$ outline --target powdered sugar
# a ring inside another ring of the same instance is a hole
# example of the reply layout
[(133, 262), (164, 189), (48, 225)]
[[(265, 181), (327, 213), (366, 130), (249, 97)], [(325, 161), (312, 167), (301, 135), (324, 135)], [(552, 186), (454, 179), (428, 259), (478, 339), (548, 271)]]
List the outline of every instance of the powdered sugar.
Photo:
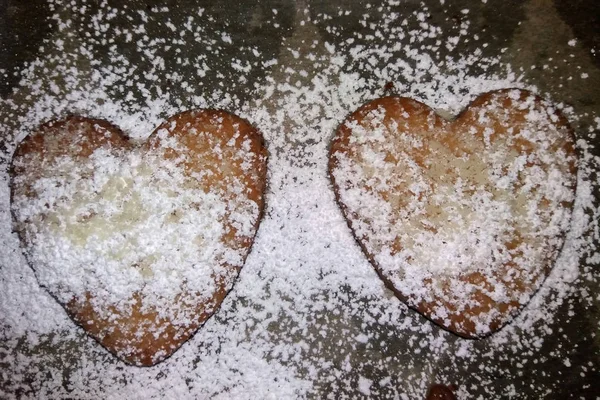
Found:
[[(436, 321), (456, 332), (468, 335), (488, 333), (513, 310), (526, 303), (562, 246), (563, 236), (569, 228), (575, 185), (573, 142), (569, 129), (548, 106), (524, 91), (512, 90), (484, 94), (455, 121), (448, 122), (438, 117), (426, 106), (404, 98), (384, 98), (367, 104), (351, 115), (339, 130), (332, 146), (330, 170), (340, 202), (355, 234), (378, 269), (405, 300)], [(470, 311), (479, 307), (487, 311)]]
[[(1, 132), (7, 143), (2, 160), (9, 163), (16, 142), (42, 122), (74, 112), (111, 121), (135, 139), (142, 140), (164, 119), (182, 110), (208, 106), (224, 108), (243, 116), (263, 133), (270, 152), (267, 208), (252, 249), (235, 287), (216, 315), (172, 357), (155, 367), (144, 369), (123, 365), (74, 325), (57, 302), (39, 287), (11, 229), (7, 171), (2, 172), (0, 235), (3, 247), (0, 274), (0, 309), (2, 332), (1, 389), (6, 396), (110, 398), (218, 397), (235, 398), (345, 397), (359, 392), (359, 376), (372, 382), (369, 388), (372, 397), (420, 398), (433, 380), (458, 383), (458, 397), (499, 396), (512, 392), (517, 396), (541, 397), (550, 390), (548, 379), (561, 383), (568, 372), (554, 365), (593, 339), (589, 333), (566, 337), (560, 329), (570, 323), (585, 327), (586, 309), (596, 304), (597, 270), (579, 260), (594, 257), (599, 213), (593, 203), (598, 162), (585, 135), (591, 122), (575, 119), (579, 109), (567, 110), (572, 123), (577, 127), (581, 156), (572, 229), (555, 268), (519, 318), (486, 340), (466, 341), (443, 331), (403, 305), (386, 290), (352, 236), (336, 204), (327, 174), (327, 149), (333, 133), (349, 112), (383, 93), (383, 85), (392, 80), (395, 92), (418, 100), (454, 116), (482, 92), (509, 87), (536, 89), (507, 60), (495, 55), (476, 38), (471, 24), (482, 11), (473, 6), (455, 25), (435, 21), (447, 8), (418, 9), (424, 22), (408, 11), (408, 4), (357, 6), (348, 17), (326, 9), (271, 12), (272, 6), (248, 10), (254, 31), (249, 35), (244, 20), (218, 24), (220, 14), (212, 8), (113, 8), (106, 4), (80, 12), (84, 2), (72, 6), (52, 4), (56, 31), (44, 44), (39, 59), (21, 70), (22, 83), (2, 104)], [(569, 356), (576, 374), (583, 373), (581, 391), (598, 368)], [(278, 47), (254, 37), (288, 35)], [(177, 30), (160, 27), (168, 18)], [(232, 43), (222, 41), (223, 34), (231, 38)], [(353, 339), (365, 334), (366, 342)], [(558, 79), (550, 88), (558, 91)]]
[[(194, 188), (178, 170), (156, 155), (143, 156), (137, 151), (129, 156), (97, 149), (85, 163), (64, 157), (45, 167), (45, 173), (50, 176), (36, 179), (33, 188), (37, 195), (33, 198), (16, 195), (13, 199), (13, 209), (19, 226), (33, 220), (36, 226), (23, 227), (33, 246), (28, 258), (36, 271), (39, 281), (64, 303), (89, 291), (108, 303), (123, 304), (133, 292), (143, 292), (145, 301), (156, 305), (162, 301), (171, 302), (183, 290), (202, 294), (209, 297), (214, 289), (207, 285), (212, 275), (221, 275), (211, 264), (214, 260), (222, 260), (241, 267), (243, 258), (240, 254), (228, 254), (220, 239), (225, 233), (223, 222), (230, 207), (215, 193), (206, 193), (200, 188)], [(242, 218), (239, 225), (241, 235), (252, 236), (252, 224), (245, 223)], [(249, 219), (258, 218), (259, 210), (255, 204), (250, 209)], [(14, 181), (18, 182), (25, 177), (16, 176)], [(18, 167), (33, 169), (25, 164)], [(89, 270), (94, 274), (81, 274)], [(106, 306), (98, 305), (106, 312)]]
[[(223, 296), (232, 286), (249, 250), (248, 243), (254, 235), (261, 209), (265, 157), (252, 148), (252, 137), (230, 116), (220, 112), (202, 111), (181, 114), (164, 123), (149, 140), (145, 148), (131, 148), (116, 130), (104, 122), (74, 117), (44, 125), (20, 144), (13, 158), (12, 207), (16, 228), (23, 242), (28, 260), (41, 284), (95, 337), (113, 351), (132, 362), (152, 363), (166, 357), (177, 346), (172, 342), (168, 348), (145, 350), (144, 354), (156, 352), (149, 361), (135, 356), (131, 346), (149, 335), (154, 338), (186, 336), (216, 310)], [(171, 325), (182, 332), (167, 333)], [(113, 330), (125, 332), (121, 341)]]

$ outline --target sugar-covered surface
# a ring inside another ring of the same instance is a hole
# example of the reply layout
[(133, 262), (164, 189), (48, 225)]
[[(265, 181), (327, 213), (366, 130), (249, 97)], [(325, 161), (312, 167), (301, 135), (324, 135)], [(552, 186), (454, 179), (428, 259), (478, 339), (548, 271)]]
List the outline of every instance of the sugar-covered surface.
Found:
[(453, 121), (446, 121), (425, 105), (407, 98), (385, 97), (368, 103), (352, 114), (341, 124), (331, 145), (330, 170), (338, 201), (357, 239), (380, 274), (402, 299), (436, 322), (456, 333), (469, 337), (486, 335), (504, 325), (520, 306), (526, 303), (542, 282), (562, 247), (564, 235), (569, 230), (575, 191), (576, 168), (573, 138), (564, 118), (558, 116), (551, 106), (527, 91), (510, 89), (482, 94)]
[[(2, 154), (0, 296), (0, 389), (2, 397), (149, 398), (182, 397), (251, 398), (342, 397), (421, 398), (432, 381), (457, 384), (459, 398), (588, 398), (594, 395), (599, 356), (598, 235), (596, 132), (600, 129), (597, 96), (600, 73), (593, 63), (594, 55), (560, 18), (550, 0), (519, 3), (487, 1), (461, 4), (396, 2), (378, 4), (309, 6), (299, 3), (245, 5), (230, 15), (219, 5), (203, 8), (186, 3), (168, 7), (134, 3), (124, 7), (75, 1), (66, 6), (53, 1), (41, 8), (51, 26), (32, 61), (0, 72), (19, 75), (20, 83), (3, 97), (1, 110)], [(270, 153), (267, 208), (252, 250), (234, 288), (214, 317), (172, 357), (153, 368), (129, 367), (115, 359), (72, 322), (57, 302), (40, 288), (11, 228), (7, 167), (17, 142), (43, 121), (73, 113), (107, 119), (140, 141), (168, 116), (184, 110), (206, 106), (224, 108), (241, 115), (262, 132)], [(403, 304), (387, 291), (353, 238), (337, 206), (326, 171), (328, 145), (336, 128), (352, 110), (381, 94), (389, 81), (397, 94), (412, 97), (447, 115), (455, 115), (481, 92), (517, 86), (540, 93), (562, 107), (576, 131), (580, 158), (576, 197), (571, 228), (555, 268), (528, 305), (510, 325), (488, 338), (476, 341), (462, 339), (440, 329)], [(540, 37), (550, 38), (553, 53), (537, 41)]]
[(132, 146), (118, 129), (102, 120), (73, 117), (44, 124), (19, 143), (11, 164), (11, 209), (24, 252), (39, 281), (91, 335), (124, 360), (137, 365), (154, 364), (170, 354), (214, 312), (232, 286), (250, 249), (262, 212), (266, 157), (258, 135), (247, 123), (231, 114), (215, 110), (194, 110), (176, 115), (161, 125), (141, 147)]

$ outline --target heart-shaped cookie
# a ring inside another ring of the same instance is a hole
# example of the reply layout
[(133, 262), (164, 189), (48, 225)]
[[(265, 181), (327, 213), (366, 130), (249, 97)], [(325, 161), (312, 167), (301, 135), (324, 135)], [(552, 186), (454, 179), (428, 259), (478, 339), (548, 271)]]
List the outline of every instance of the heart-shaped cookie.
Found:
[(547, 102), (529, 92), (515, 89), (484, 93), (454, 120), (448, 121), (423, 104), (407, 98), (388, 97), (375, 100), (354, 111), (338, 129), (330, 150), (329, 169), (337, 200), (356, 239), (384, 282), (400, 299), (443, 327), (464, 337), (482, 337), (498, 329), (510, 320), (541, 285), (558, 255), (569, 227), (576, 182), (576, 158), (573, 135), (565, 118)]
[(232, 286), (249, 252), (261, 217), (266, 176), (266, 154), (261, 135), (245, 121), (224, 111), (200, 110), (181, 113), (168, 119), (141, 145), (132, 144), (119, 129), (102, 120), (72, 117), (42, 125), (18, 145), (12, 163), (11, 187), (13, 220), (28, 259), (39, 281), (64, 307), (73, 319), (110, 351), (128, 363), (146, 366), (156, 364), (176, 351), (217, 309)]

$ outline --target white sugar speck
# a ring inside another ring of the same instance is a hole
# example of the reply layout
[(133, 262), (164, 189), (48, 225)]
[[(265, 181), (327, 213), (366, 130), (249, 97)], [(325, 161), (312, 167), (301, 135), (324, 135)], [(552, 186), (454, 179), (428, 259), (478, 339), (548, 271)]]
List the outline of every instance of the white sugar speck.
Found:
[(362, 376), (360, 376), (358, 380), (358, 388), (361, 393), (367, 396), (371, 396), (371, 387), (373, 383), (373, 381)]

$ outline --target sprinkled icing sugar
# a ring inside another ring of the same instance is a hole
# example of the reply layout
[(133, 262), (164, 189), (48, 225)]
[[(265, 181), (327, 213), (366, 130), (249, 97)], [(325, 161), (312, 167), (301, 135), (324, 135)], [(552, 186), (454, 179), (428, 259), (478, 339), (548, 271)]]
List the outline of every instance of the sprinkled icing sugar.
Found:
[[(163, 359), (176, 344), (171, 341), (192, 332), (214, 311), (232, 285), (245, 260), (262, 208), (262, 187), (264, 155), (253, 151), (252, 139), (235, 121), (229, 131), (233, 116), (217, 111), (193, 111), (178, 115), (163, 124), (143, 147), (132, 148), (119, 132), (102, 121), (74, 117), (46, 124), (22, 142), (15, 153), (12, 165), (12, 207), (16, 228), (23, 241), (27, 258), (41, 284), (64, 305), (73, 318), (110, 349), (130, 362), (148, 364)], [(132, 344), (150, 336), (170, 338), (167, 345), (141, 343), (142, 353), (137, 355)], [(181, 334), (169, 330), (169, 325), (181, 330)]]
[(468, 336), (486, 334), (497, 328), (503, 315), (528, 302), (530, 296), (539, 286), (562, 246), (564, 234), (569, 229), (575, 182), (575, 157), (571, 133), (565, 123), (545, 104), (526, 92), (511, 90), (493, 92), (483, 95), (452, 123), (442, 119), (424, 105), (407, 99), (389, 97), (368, 103), (343, 123), (332, 145), (330, 172), (334, 180), (339, 200), (355, 234), (381, 273), (405, 300), (431, 318), (454, 331)]
[[(240, 236), (253, 237), (253, 221), (259, 217), (258, 205), (246, 197), (245, 187), (239, 179), (234, 179), (226, 190), (206, 190), (202, 179), (211, 172), (208, 168), (201, 169), (205, 176), (194, 177), (186, 173), (177, 165), (203, 155), (185, 155), (186, 160), (163, 159), (163, 152), (182, 146), (175, 140), (169, 141), (166, 136), (160, 147), (146, 152), (136, 149), (130, 152), (120, 148), (98, 148), (84, 160), (66, 156), (48, 160), (41, 166), (27, 155), (16, 161), (14, 167), (24, 173), (15, 175), (13, 185), (17, 188), (13, 196), (12, 206), (18, 230), (23, 230), (30, 246), (29, 261), (35, 269), (39, 282), (64, 303), (92, 292), (99, 301), (95, 306), (101, 311), (110, 313), (106, 304), (126, 306), (132, 293), (141, 293), (143, 301), (155, 307), (162, 302), (171, 303), (183, 292), (198, 293), (201, 303), (210, 298), (214, 289), (211, 277), (230, 282), (236, 275), (236, 270), (213, 264), (215, 260), (240, 268), (244, 258), (243, 250), (229, 247), (222, 240), (226, 230), (225, 221), (230, 218)], [(177, 319), (172, 308), (160, 308), (164, 318)], [(25, 187), (32, 178), (33, 196), (27, 194)], [(60, 134), (46, 133), (46, 143)], [(244, 163), (239, 154), (229, 162)], [(69, 130), (75, 137), (86, 133)], [(216, 153), (218, 146), (209, 150)], [(228, 191), (235, 197), (229, 198)]]
[[(539, 92), (529, 78), (554, 97), (565, 82), (559, 74), (562, 56), (548, 62), (548, 82), (519, 69), (517, 61), (496, 53), (499, 43), (476, 24), (478, 12), (495, 13), (500, 4), (473, 5), (468, 15), (452, 9), (452, 5), (399, 3), (358, 5), (356, 9), (315, 11), (298, 4), (296, 11), (262, 5), (247, 11), (251, 21), (223, 18), (219, 10), (188, 7), (114, 8), (104, 2), (97, 6), (75, 0), (68, 5), (50, 2), (48, 8), (53, 29), (37, 54), (39, 58), (19, 69), (20, 84), (1, 101), (0, 130), (3, 141), (0, 200), (0, 240), (3, 248), (0, 263), (0, 387), (1, 397), (96, 398), (167, 398), (171, 397), (220, 398), (345, 398), (367, 393), (376, 398), (422, 398), (432, 381), (456, 383), (458, 398), (513, 396), (539, 398), (559, 393), (591, 393), (597, 371), (597, 316), (598, 254), (596, 250), (600, 214), (596, 205), (598, 158), (590, 137), (600, 128), (597, 112), (580, 105), (561, 107), (577, 131), (579, 156), (577, 188), (570, 231), (552, 273), (515, 320), (488, 338), (475, 341), (459, 338), (427, 321), (388, 292), (350, 233), (337, 204), (327, 173), (328, 147), (334, 132), (350, 112), (382, 94), (382, 86), (391, 81), (397, 94), (420, 100), (442, 114), (456, 115), (481, 93), (513, 86)], [(122, 364), (77, 327), (54, 298), (41, 288), (25, 259), (10, 214), (8, 166), (17, 143), (43, 122), (72, 113), (109, 120), (136, 141), (143, 141), (160, 122), (180, 111), (205, 107), (224, 108), (241, 116), (262, 131), (269, 151), (269, 181), (264, 218), (237, 283), (216, 314), (178, 352), (153, 368), (140, 368)], [(580, 63), (589, 76), (580, 87), (588, 87), (599, 73), (578, 57), (569, 61)], [(566, 45), (573, 37), (560, 37), (566, 54), (584, 50)], [(277, 47), (260, 38), (285, 36)], [(566, 334), (568, 325), (581, 327), (581, 335)], [(563, 31), (559, 23), (549, 23), (554, 35)], [(451, 25), (437, 18), (458, 14)], [(570, 83), (577, 85), (579, 71)]]

